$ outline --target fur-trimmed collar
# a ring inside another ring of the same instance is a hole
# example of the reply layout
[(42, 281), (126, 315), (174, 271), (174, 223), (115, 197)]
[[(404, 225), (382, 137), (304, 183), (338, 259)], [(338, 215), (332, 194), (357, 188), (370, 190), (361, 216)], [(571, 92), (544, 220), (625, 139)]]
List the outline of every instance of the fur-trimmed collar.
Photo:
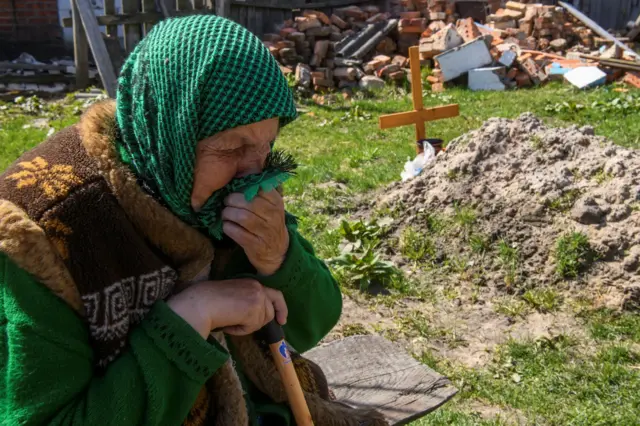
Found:
[(183, 222), (141, 189), (134, 174), (120, 161), (113, 142), (116, 134), (115, 100), (107, 100), (91, 106), (83, 115), (78, 126), (84, 147), (89, 155), (96, 159), (100, 172), (105, 178), (130, 220), (149, 241), (165, 253), (174, 263), (179, 272), (181, 282), (188, 282), (206, 274), (214, 255), (213, 246), (207, 238)]

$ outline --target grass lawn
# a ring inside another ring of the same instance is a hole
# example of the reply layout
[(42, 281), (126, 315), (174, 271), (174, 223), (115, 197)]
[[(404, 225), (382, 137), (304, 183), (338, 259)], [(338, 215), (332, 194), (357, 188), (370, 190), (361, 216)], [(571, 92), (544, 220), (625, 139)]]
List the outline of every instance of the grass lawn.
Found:
[[(450, 377), (460, 392), (453, 401), (414, 425), (497, 425), (508, 424), (563, 425), (640, 425), (640, 317), (627, 313), (623, 314), (595, 308), (586, 303), (571, 310), (582, 330), (576, 335), (559, 335), (550, 339), (512, 340), (498, 347), (491, 355), (491, 361), (479, 368), (468, 368), (427, 351), (415, 355), (422, 361)], [(295, 155), (301, 164), (298, 176), (287, 184), (288, 208), (301, 219), (301, 231), (314, 245), (320, 256), (328, 258), (338, 255), (342, 236), (337, 228), (341, 219), (349, 220), (356, 212), (358, 201), (399, 178), (404, 162), (415, 153), (413, 127), (382, 131), (377, 128), (377, 116), (412, 109), (406, 88), (389, 88), (372, 98), (356, 97), (353, 101), (321, 106), (304, 103), (305, 112), (298, 121), (284, 129), (276, 145)], [(600, 134), (626, 147), (640, 147), (640, 91), (616, 92), (613, 85), (583, 93), (561, 84), (551, 84), (542, 88), (516, 91), (475, 93), (460, 89), (452, 89), (436, 96), (426, 91), (424, 99), (425, 107), (459, 102), (461, 117), (429, 123), (427, 136), (450, 140), (478, 126), (489, 117), (516, 117), (527, 110), (543, 118), (547, 123), (559, 126), (590, 125)], [(57, 130), (76, 121), (81, 104), (70, 98), (63, 102), (38, 106), (0, 104), (0, 171), (19, 155), (41, 141), (49, 130), (30, 127), (36, 118), (46, 116), (50, 119), (49, 126)], [(417, 333), (420, 321), (411, 320), (402, 323)], [(369, 300), (371, 310), (381, 306), (378, 300)]]

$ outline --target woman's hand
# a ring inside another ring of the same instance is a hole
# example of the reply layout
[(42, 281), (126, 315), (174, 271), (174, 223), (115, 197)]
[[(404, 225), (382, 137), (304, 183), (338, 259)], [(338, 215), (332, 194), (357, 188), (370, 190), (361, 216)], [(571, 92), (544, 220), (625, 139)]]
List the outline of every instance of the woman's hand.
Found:
[(284, 261), (289, 247), (289, 235), (285, 222), (285, 215), (284, 200), (276, 190), (266, 193), (261, 192), (252, 202), (247, 202), (243, 194), (237, 193), (232, 194), (225, 199), (226, 208), (222, 211), (223, 229), (225, 233), (243, 248), (249, 260), (260, 274), (266, 276), (274, 274), (280, 267)]
[(212, 330), (220, 329), (228, 334), (241, 336), (250, 334), (260, 329), (275, 318), (283, 326), (286, 322), (288, 311), (282, 292), (262, 286), (259, 282), (249, 279), (236, 279), (221, 281), (206, 281), (195, 284), (170, 298), (167, 302), (168, 306), (195, 329), (205, 340)]

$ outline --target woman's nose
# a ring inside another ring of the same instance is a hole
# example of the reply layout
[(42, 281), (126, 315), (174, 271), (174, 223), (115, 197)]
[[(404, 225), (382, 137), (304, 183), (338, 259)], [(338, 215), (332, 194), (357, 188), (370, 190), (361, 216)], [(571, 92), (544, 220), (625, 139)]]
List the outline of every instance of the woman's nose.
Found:
[(243, 177), (254, 174), (258, 174), (262, 172), (264, 168), (264, 162), (255, 161), (251, 163), (253, 164), (248, 164), (244, 167), (239, 168), (238, 172), (235, 177)]
[(254, 153), (249, 157), (244, 160), (238, 170), (237, 177), (244, 177), (252, 174), (256, 174), (261, 173), (264, 169), (268, 152), (264, 153)]

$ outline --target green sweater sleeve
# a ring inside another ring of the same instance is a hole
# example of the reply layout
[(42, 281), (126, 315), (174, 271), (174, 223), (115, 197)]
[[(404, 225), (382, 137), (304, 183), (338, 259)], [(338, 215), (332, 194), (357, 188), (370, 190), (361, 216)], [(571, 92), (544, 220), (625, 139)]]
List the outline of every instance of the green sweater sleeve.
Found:
[(0, 424), (13, 425), (45, 424), (50, 425), (179, 425), (185, 418), (205, 382), (230, 357), (225, 349), (215, 343), (207, 342), (163, 302), (157, 302), (141, 323), (130, 332), (128, 348), (99, 375), (95, 373), (87, 328), (82, 319), (60, 299), (0, 253), (0, 420)]
[(311, 244), (307, 241), (294, 229), (290, 229), (290, 244), (285, 262), (274, 275), (267, 277), (259, 277), (260, 282), (266, 286), (282, 291), (286, 301), (289, 314), (284, 330), (287, 341), (297, 352), (304, 352), (316, 346), (337, 323), (342, 312), (342, 296), (337, 282), (323, 261), (316, 257)]

